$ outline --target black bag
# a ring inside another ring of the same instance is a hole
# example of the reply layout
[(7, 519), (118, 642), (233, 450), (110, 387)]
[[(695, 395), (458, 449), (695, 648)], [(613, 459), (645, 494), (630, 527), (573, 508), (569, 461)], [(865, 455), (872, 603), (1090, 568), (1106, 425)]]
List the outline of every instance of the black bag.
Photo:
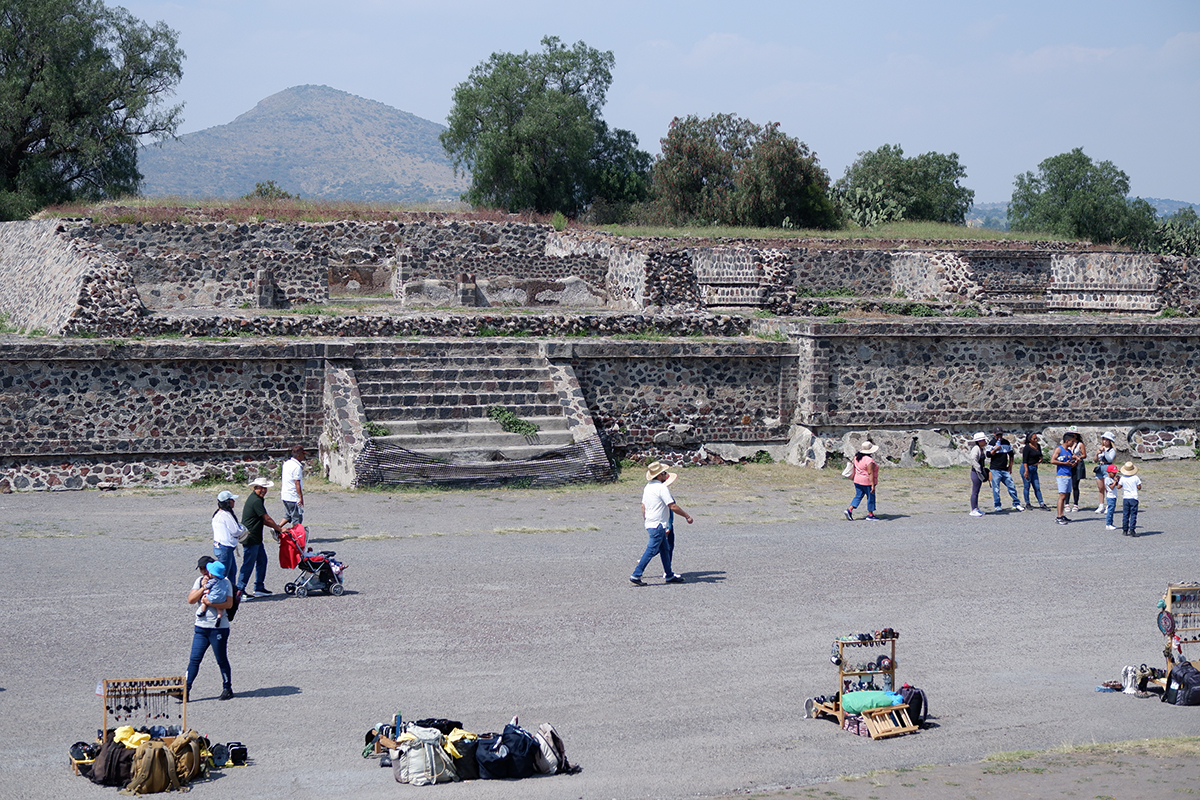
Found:
[(477, 747), (479, 743), (479, 739), (462, 739), (454, 743), (455, 749), (459, 752), (461, 757), (453, 760), (454, 767), (461, 780), (475, 780), (480, 778), (480, 774), (477, 759)]
[(907, 706), (910, 720), (919, 727), (924, 727), (928, 716), (928, 703), (926, 693), (921, 689), (906, 684), (900, 688), (899, 692)]
[(133, 770), (133, 761), (136, 750), (112, 739), (110, 733), (94, 761), (88, 777), (95, 783), (106, 786), (116, 786), (123, 787), (131, 781)]
[(1167, 678), (1167, 688), (1161, 699), (1166, 702), (1179, 706), (1191, 706), (1200, 705), (1200, 671), (1189, 662), (1183, 662), (1173, 666)]
[(539, 749), (539, 745), (531, 734), (518, 726), (509, 723), (498, 739), (479, 739), (476, 749), (476, 756), (480, 777), (484, 779), (517, 779), (530, 777), (536, 773), (535, 756)]
[(462, 723), (459, 721), (440, 718), (429, 718), (416, 721), (414, 724), (419, 727), (430, 728), (437, 730), (445, 736), (447, 736), (456, 728), (462, 729)]
[(233, 597), (233, 602), (229, 609), (226, 610), (226, 617), (229, 622), (232, 622), (240, 606), (241, 592), (235, 589), (232, 593)]

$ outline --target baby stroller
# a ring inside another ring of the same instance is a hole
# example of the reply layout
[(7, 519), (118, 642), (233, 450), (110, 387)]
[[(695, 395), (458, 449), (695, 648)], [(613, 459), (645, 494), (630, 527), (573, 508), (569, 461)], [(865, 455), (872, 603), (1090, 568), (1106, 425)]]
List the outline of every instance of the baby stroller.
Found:
[(280, 565), (285, 568), (292, 567), (298, 568), (301, 573), (296, 580), (283, 586), (285, 594), (305, 598), (310, 592), (321, 591), (340, 597), (344, 592), (343, 577), (345, 565), (334, 558), (335, 551), (323, 551), (315, 552), (305, 546), (305, 531), (302, 525), (293, 525), (280, 535)]

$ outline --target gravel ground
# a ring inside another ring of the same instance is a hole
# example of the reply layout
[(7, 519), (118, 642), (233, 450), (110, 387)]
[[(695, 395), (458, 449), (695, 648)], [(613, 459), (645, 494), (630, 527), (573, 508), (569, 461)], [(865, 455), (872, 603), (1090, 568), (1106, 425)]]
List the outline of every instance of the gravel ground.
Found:
[[(426, 790), (444, 798), (684, 798), (736, 794), (813, 796), (815, 784), (842, 776), (947, 763), (965, 769), (991, 753), (1200, 733), (1200, 711), (1094, 690), (1128, 664), (1162, 664), (1155, 605), (1169, 581), (1199, 580), (1194, 462), (1157, 463), (1143, 466), (1142, 537), (1105, 532), (1102, 516), (1081, 512), (1064, 528), (1046, 510), (967, 517), (965, 470), (884, 470), (878, 524), (843, 519), (849, 484), (835, 474), (769, 464), (684, 471), (673, 491), (697, 523), (679, 526), (675, 568), (688, 578), (684, 585), (663, 585), (650, 567), (651, 586), (633, 588), (626, 579), (646, 541), (639, 522), (641, 471), (629, 469), (617, 485), (559, 490), (352, 492), (316, 485), (307, 489), (312, 537), (348, 563), (346, 596), (270, 597), (247, 601), (235, 623), (230, 648), (237, 699), (219, 703), (220, 678), (210, 654), (196, 682), (188, 722), (215, 741), (245, 741), (254, 762), (197, 785), (193, 796), (252, 798), (382, 797), (415, 791), (360, 755), (365, 730), (394, 714), (459, 718), (470, 731), (499, 730), (514, 713), (529, 727), (552, 721), (582, 773), (510, 783), (477, 781)], [(0, 797), (101, 797), (115, 794), (69, 774), (65, 750), (101, 725), (97, 679), (183, 674), (190, 645), (191, 613), (184, 603), (198, 557), (208, 551), (215, 488), (151, 492), (0, 495), (5, 574), (0, 590), (6, 620), (0, 668)], [(884, 742), (852, 736), (827, 721), (801, 719), (803, 698), (837, 690), (829, 643), (839, 634), (887, 627), (898, 629), (898, 677), (929, 692), (934, 728)], [(278, 592), (289, 577), (273, 556), (268, 586)], [(267, 509), (283, 511), (273, 489)], [(870, 784), (840, 782), (827, 792)], [(1013, 771), (1026, 781), (1045, 773)]]

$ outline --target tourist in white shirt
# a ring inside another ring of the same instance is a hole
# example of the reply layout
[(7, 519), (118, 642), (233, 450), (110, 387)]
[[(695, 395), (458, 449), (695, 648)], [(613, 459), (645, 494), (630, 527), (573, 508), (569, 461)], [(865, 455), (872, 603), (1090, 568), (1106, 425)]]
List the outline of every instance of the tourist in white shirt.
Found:
[(642, 511), (648, 536), (647, 547), (629, 579), (635, 585), (642, 586), (646, 585), (642, 579), (645, 568), (653, 557), (659, 556), (664, 569), (664, 577), (667, 583), (683, 583), (683, 577), (673, 572), (671, 560), (673, 548), (667, 546), (666, 539), (671, 512), (681, 515), (690, 525), (694, 520), (675, 501), (667, 485), (678, 476), (668, 472), (666, 466), (658, 462), (653, 462), (646, 472), (647, 484), (643, 491)]
[(302, 524), (304, 510), (303, 483), (303, 462), (306, 457), (305, 449), (297, 444), (292, 450), (292, 457), (285, 462), (282, 469), (282, 483), (280, 495), (287, 514), (285, 519), (294, 524)]

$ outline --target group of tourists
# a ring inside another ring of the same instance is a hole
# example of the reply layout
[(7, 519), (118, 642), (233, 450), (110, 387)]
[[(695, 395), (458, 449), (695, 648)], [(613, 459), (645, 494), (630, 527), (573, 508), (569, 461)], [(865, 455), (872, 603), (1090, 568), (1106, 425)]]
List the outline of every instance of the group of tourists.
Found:
[[(264, 528), (270, 528), (279, 536), (288, 525), (300, 523), (303, 517), (303, 462), (307, 454), (302, 446), (295, 446), (282, 471), (281, 499), (288, 514), (279, 524), (266, 512), (265, 499), (274, 482), (261, 476), (249, 484), (251, 492), (244, 502), (240, 521), (235, 512), (235, 503), (240, 497), (225, 489), (217, 495), (217, 508), (212, 516), (213, 554), (200, 557), (196, 566), (201, 575), (196, 578), (187, 596), (187, 603), (196, 606), (192, 647), (186, 675), (188, 697), (205, 654), (211, 648), (222, 676), (223, 688), (218, 700), (227, 700), (233, 697), (231, 670), (227, 652), (232, 608), (243, 599), (272, 594), (265, 584), (268, 559), (263, 539)], [(243, 564), (239, 572), (235, 556), (239, 543), (243, 549)], [(255, 579), (253, 591), (246, 587), (253, 573)]]
[[(1004, 486), (1011, 499), (1013, 510), (1020, 512), (1031, 506), (1030, 490), (1041, 509), (1048, 509), (1041, 491), (1039, 465), (1047, 463), (1054, 467), (1058, 497), (1056, 523), (1064, 526), (1071, 521), (1066, 514), (1079, 512), (1081, 489), (1088, 481), (1088, 455), (1086, 445), (1080, 432), (1067, 430), (1049, 458), (1045, 457), (1039, 435), (1035, 432), (1027, 433), (1022, 449), (1020, 474), (1023, 485), (1023, 502), (1018, 496), (1012, 474), (1015, 458), (1015, 445), (1006, 441), (1002, 428), (996, 427), (990, 439), (984, 432), (975, 433), (970, 454), (971, 477), (970, 516), (984, 516), (978, 501), (980, 490), (985, 483), (991, 486), (994, 512), (1002, 511), (1000, 487)], [(1129, 461), (1119, 469), (1116, 465), (1115, 433), (1104, 432), (1091, 466), (1091, 475), (1098, 492), (1097, 514), (1106, 514), (1106, 529), (1115, 530), (1114, 520), (1116, 491), (1121, 490), (1124, 499), (1122, 529), (1125, 535), (1136, 536), (1139, 479), (1136, 465)]]

